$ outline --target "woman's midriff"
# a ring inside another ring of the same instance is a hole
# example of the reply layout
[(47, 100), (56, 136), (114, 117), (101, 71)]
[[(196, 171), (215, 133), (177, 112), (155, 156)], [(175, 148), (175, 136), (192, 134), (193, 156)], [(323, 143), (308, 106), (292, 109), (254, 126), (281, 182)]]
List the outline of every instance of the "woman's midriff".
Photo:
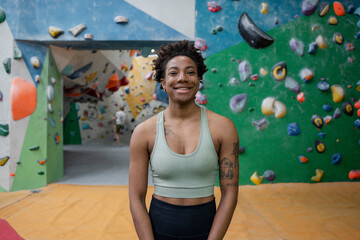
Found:
[(159, 200), (169, 203), (169, 204), (186, 206), (195, 205), (206, 203), (207, 203), (213, 200), (214, 199), (214, 195), (209, 196), (200, 198), (173, 198), (165, 197), (154, 194), (153, 195), (154, 197)]

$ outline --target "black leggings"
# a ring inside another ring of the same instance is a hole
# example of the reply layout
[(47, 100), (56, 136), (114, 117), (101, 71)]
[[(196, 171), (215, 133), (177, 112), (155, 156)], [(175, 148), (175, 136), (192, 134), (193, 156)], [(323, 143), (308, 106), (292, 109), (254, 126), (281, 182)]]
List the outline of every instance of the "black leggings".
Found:
[(149, 213), (155, 239), (158, 240), (179, 240), (183, 239), (190, 240), (206, 240), (209, 234), (216, 211), (215, 199), (207, 203), (196, 205), (185, 206), (169, 204), (153, 197), (151, 203)]

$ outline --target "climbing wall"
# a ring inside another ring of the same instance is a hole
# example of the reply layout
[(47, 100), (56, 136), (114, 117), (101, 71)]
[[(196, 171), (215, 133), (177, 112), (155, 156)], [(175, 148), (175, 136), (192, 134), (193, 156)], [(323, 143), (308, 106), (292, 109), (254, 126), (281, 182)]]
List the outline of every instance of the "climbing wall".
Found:
[[(260, 2), (252, 0), (251, 4), (258, 4), (256, 8), (244, 7), (240, 12), (226, 17), (238, 20), (236, 28), (228, 29), (225, 24), (223, 30), (214, 34), (206, 33), (208, 46), (205, 53), (218, 41), (217, 36), (227, 31), (236, 32), (242, 41), (207, 57), (206, 63), (209, 69), (204, 78), (204, 88), (201, 92), (207, 96), (206, 107), (231, 119), (236, 125), (240, 140), (240, 184), (284, 182), (349, 181), (349, 172), (360, 167), (360, 149), (359, 144), (360, 136), (359, 121), (354, 104), (360, 99), (358, 84), (360, 71), (359, 66), (359, 28), (357, 24), (360, 18), (351, 12), (341, 16), (335, 13), (332, 2), (326, 15), (319, 17), (320, 6), (314, 6), (316, 10), (313, 14), (303, 13), (301, 3), (294, 1), (278, 3), (268, 6), (268, 14), (262, 13), (263, 8)], [(201, 20), (207, 13), (214, 26), (220, 25), (228, 10), (224, 8), (216, 12), (210, 12), (201, 5), (199, 25), (204, 24)], [(291, 20), (287, 21), (276, 13), (283, 12), (285, 7), (293, 14)], [(345, 10), (349, 11), (352, 2), (346, 2)], [(360, 5), (358, 1), (354, 2), (353, 12)], [(274, 26), (270, 31), (264, 31), (260, 28), (270, 28), (269, 24)], [(247, 19), (240, 20), (240, 15)], [(241, 14), (248, 11), (249, 15)], [(201, 28), (200, 33), (206, 31)]]

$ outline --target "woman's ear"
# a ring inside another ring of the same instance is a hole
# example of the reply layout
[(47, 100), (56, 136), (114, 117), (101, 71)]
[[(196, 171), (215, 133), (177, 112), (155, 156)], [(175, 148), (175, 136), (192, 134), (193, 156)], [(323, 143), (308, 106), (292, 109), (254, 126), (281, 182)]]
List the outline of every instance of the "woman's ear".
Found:
[(160, 79), (162, 88), (165, 89), (165, 82), (164, 78), (162, 78)]

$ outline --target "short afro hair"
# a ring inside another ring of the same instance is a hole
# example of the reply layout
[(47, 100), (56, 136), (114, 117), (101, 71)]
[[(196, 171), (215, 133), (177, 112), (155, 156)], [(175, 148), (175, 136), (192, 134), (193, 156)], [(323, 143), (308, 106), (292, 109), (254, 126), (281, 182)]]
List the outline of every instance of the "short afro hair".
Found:
[(153, 70), (155, 70), (155, 75), (154, 77), (156, 81), (160, 83), (162, 78), (164, 78), (165, 74), (166, 64), (167, 66), (168, 61), (177, 56), (186, 56), (192, 59), (195, 63), (197, 67), (197, 74), (201, 81), (204, 73), (208, 70), (204, 62), (205, 59), (202, 57), (200, 49), (195, 48), (194, 44), (189, 42), (188, 40), (182, 40), (184, 41), (179, 41), (175, 43), (169, 44), (166, 46), (161, 46), (161, 47), (157, 54), (159, 57), (153, 60)]

